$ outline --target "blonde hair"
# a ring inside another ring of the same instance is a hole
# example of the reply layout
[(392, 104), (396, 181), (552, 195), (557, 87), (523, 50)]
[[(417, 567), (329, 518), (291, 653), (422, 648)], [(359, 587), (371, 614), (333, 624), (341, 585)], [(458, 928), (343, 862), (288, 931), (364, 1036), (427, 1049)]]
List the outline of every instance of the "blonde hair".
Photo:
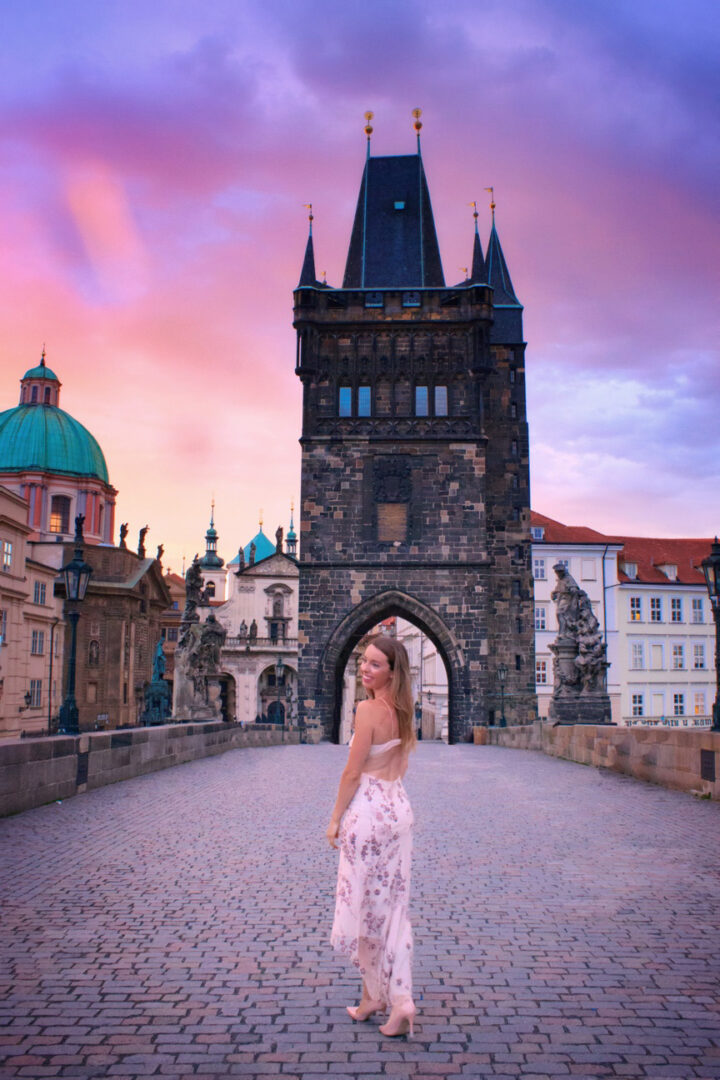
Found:
[[(391, 670), (390, 691), (390, 700), (398, 718), (399, 734), (403, 749), (410, 750), (414, 748), (416, 743), (414, 716), (414, 707), (408, 654), (403, 644), (396, 639), (383, 634), (377, 634), (364, 639), (363, 648), (372, 645), (384, 654), (388, 661)], [(369, 689), (368, 694), (374, 697), (373, 691)]]

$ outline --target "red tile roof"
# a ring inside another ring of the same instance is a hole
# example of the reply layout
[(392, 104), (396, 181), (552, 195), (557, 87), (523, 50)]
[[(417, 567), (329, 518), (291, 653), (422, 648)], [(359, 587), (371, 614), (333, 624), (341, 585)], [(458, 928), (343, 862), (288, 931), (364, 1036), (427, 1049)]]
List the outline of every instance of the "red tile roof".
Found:
[[(532, 510), (531, 515), (531, 527), (545, 527), (545, 543), (606, 543), (623, 546), (618, 556), (618, 580), (622, 583), (673, 584), (672, 580), (659, 568), (664, 565), (677, 567), (676, 584), (704, 585), (704, 577), (700, 564), (710, 552), (712, 541), (708, 539), (690, 538), (655, 538), (624, 536), (603, 534), (585, 527), (567, 526)], [(621, 570), (623, 563), (636, 563), (637, 575), (631, 578)]]

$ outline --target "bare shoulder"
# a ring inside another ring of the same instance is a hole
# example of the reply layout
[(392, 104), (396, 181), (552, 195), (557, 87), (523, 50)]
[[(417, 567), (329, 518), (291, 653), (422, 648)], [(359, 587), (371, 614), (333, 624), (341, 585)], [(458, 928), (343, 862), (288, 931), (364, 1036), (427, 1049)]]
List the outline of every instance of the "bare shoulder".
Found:
[(380, 702), (378, 702), (373, 699), (366, 699), (358, 703), (356, 710), (356, 719), (373, 720), (382, 715), (387, 711)]

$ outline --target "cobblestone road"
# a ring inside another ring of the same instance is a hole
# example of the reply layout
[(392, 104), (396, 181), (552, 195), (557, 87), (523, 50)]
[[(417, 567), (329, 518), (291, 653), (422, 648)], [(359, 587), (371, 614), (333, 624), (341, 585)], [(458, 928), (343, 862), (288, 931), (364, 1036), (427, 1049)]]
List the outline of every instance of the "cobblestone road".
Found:
[(500, 748), (421, 744), (406, 782), (416, 813), (413, 907), (419, 1023), (413, 1039), (383, 1040), (374, 1021), (353, 1026), (343, 1006), (355, 1000), (356, 980), (328, 946), (336, 861), (323, 836), (346, 751), (330, 745), (241, 750), (100, 790), (1, 822), (3, 898), (0, 1075), (4, 1078), (151, 1076), (213, 1080), (234, 1076), (326, 1080), (330, 1077), (523, 1077), (720, 1078), (719, 875), (720, 806), (543, 755)]

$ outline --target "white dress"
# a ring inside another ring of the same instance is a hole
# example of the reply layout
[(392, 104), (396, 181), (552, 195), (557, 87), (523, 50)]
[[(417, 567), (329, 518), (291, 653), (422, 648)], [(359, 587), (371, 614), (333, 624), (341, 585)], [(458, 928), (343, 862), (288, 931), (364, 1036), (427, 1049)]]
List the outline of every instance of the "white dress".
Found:
[(412, 997), (412, 932), (408, 916), (411, 866), (413, 814), (402, 780), (408, 759), (398, 738), (370, 748), (358, 788), (342, 819), (339, 832), (340, 850), (335, 913), (331, 937), (332, 946), (351, 960), (363, 978), (371, 998), (390, 1006)]

